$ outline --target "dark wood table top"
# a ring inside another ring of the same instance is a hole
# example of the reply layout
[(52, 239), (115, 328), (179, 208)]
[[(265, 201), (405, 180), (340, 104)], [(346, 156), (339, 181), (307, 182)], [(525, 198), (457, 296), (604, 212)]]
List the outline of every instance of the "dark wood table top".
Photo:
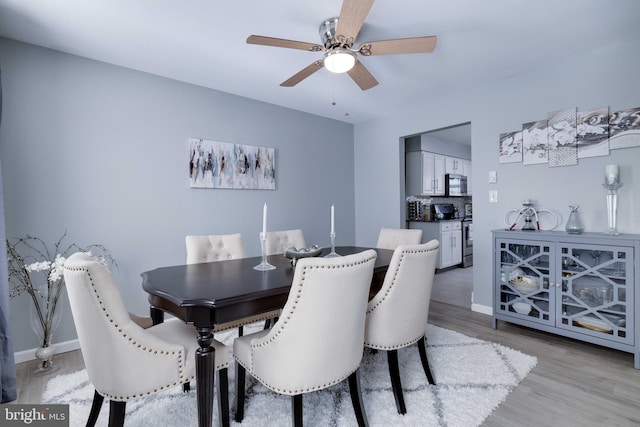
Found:
[[(153, 308), (169, 312), (181, 319), (196, 326), (210, 326), (281, 308), (286, 301), (294, 274), (294, 268), (289, 260), (282, 255), (267, 256), (267, 261), (277, 269), (266, 271), (258, 271), (253, 268), (261, 262), (261, 257), (256, 257), (197, 264), (179, 265), (159, 268), (142, 273), (143, 288), (149, 295), (149, 302)], [(374, 278), (372, 282), (372, 294), (379, 289), (394, 251), (374, 248), (378, 254), (374, 270)], [(346, 255), (360, 252), (371, 248), (348, 246), (335, 248), (338, 254)], [(320, 256), (330, 252), (326, 247)]]

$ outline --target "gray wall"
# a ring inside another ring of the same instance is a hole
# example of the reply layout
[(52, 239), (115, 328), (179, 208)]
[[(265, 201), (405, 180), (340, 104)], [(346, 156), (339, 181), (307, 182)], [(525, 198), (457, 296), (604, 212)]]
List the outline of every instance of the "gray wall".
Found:
[[(4, 100), (1, 153), (8, 238), (32, 234), (53, 243), (67, 228), (70, 242), (105, 244), (117, 260), (120, 268), (114, 271), (129, 310), (145, 315), (149, 308), (141, 286), (140, 273), (156, 267), (183, 263), (185, 259), (184, 236), (188, 234), (218, 234), (242, 232), (249, 256), (260, 255), (258, 235), (261, 228), (262, 204), (269, 203), (269, 229), (302, 228), (308, 244), (329, 245), (330, 204), (336, 204), (336, 244), (352, 244), (355, 239), (354, 225), (353, 126), (243, 98), (25, 44), (0, 38)], [(276, 191), (189, 189), (187, 143), (189, 137), (276, 148), (277, 187)], [(38, 343), (28, 324), (29, 302), (26, 296), (11, 300), (15, 351), (34, 348)], [(61, 328), (53, 339), (57, 343), (77, 337), (67, 304)]]
[[(621, 178), (624, 185), (620, 191), (619, 230), (624, 233), (640, 233), (640, 192), (640, 147), (612, 151), (610, 156), (580, 159), (577, 166), (551, 168), (546, 165), (498, 164), (499, 133), (520, 129), (523, 123), (546, 118), (548, 112), (575, 106), (580, 110), (608, 106), (614, 111), (640, 106), (640, 88), (637, 71), (640, 67), (640, 56), (636, 55), (639, 29), (625, 40), (596, 49), (585, 46), (585, 51), (544, 65), (537, 70), (473, 90), (450, 94), (440, 98), (407, 100), (407, 108), (392, 115), (355, 126), (356, 243), (362, 245), (375, 244), (376, 230), (383, 226), (399, 226), (403, 224), (402, 209), (404, 170), (402, 137), (471, 121), (474, 209), (474, 302), (485, 308), (492, 306), (492, 263), (491, 230), (504, 227), (503, 218), (507, 210), (520, 207), (524, 198), (535, 199), (539, 207), (548, 208), (562, 215), (559, 229), (564, 229), (570, 205), (579, 204), (586, 231), (605, 231), (607, 226), (605, 192), (602, 186), (605, 164), (616, 163), (621, 166)], [(488, 191), (498, 189), (498, 204), (488, 203)], [(498, 183), (488, 184), (488, 171), (498, 171)]]

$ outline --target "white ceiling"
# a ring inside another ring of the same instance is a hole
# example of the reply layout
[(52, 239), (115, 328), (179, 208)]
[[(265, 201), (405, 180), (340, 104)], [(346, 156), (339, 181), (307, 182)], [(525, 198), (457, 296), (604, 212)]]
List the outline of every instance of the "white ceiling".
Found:
[(462, 91), (542, 67), (551, 62), (628, 37), (639, 38), (640, 0), (377, 0), (368, 16), (355, 45), (368, 41), (429, 35), (438, 35), (437, 49), (431, 54), (382, 56), (363, 58), (362, 62), (380, 83), (364, 93), (346, 74), (336, 75), (322, 69), (293, 88), (282, 88), (279, 84), (323, 55), (318, 53), (245, 44), (247, 36), (253, 34), (319, 43), (318, 27), (322, 21), (339, 14), (343, 0), (229, 0), (0, 0), (0, 35), (10, 38), (302, 111), (351, 123), (359, 123), (441, 94)]

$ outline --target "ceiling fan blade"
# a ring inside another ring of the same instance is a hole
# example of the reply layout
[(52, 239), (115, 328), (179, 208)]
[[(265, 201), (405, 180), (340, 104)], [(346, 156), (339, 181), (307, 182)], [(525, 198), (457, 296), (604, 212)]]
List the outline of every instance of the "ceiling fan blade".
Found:
[(377, 81), (372, 75), (364, 66), (360, 61), (356, 61), (355, 65), (351, 70), (347, 71), (348, 75), (354, 80), (363, 91), (371, 88), (379, 84)]
[(344, 0), (336, 28), (336, 36), (344, 36), (347, 43), (352, 44), (355, 40), (375, 0)]
[(296, 85), (306, 78), (322, 68), (323, 68), (323, 64), (321, 60), (314, 62), (297, 73), (279, 85), (285, 87), (292, 87)]
[(400, 54), (425, 53), (431, 53), (436, 48), (437, 36), (425, 36), (423, 37), (407, 38), (367, 42), (361, 44), (358, 48), (359, 53), (365, 56), (379, 55)]
[(320, 51), (324, 50), (324, 47), (318, 44), (285, 39), (254, 35), (252, 35), (247, 38), (246, 43), (251, 44), (296, 49), (310, 51)]

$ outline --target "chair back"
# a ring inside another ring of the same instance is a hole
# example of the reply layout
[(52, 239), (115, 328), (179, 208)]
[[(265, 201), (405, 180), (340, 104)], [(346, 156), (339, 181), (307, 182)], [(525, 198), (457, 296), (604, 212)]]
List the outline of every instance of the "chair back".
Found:
[(187, 235), (185, 239), (187, 256), (186, 264), (191, 264), (220, 261), (230, 259), (245, 258), (246, 254), (241, 233), (235, 234), (219, 235)]
[(301, 229), (292, 229), (294, 230), (272, 231), (266, 233), (265, 249), (266, 255), (283, 254), (285, 248), (294, 247), (297, 249), (306, 248), (306, 245), (303, 233)]
[(418, 229), (399, 229), (383, 228), (380, 230), (376, 248), (394, 250), (401, 245), (419, 245), (422, 240), (422, 230)]
[(282, 394), (295, 395), (325, 388), (345, 379), (359, 367), (363, 354), (364, 326), (367, 301), (377, 254), (374, 250), (367, 250), (361, 253), (335, 258), (303, 258), (297, 263), (290, 293), (279, 320), (267, 334), (251, 342), (253, 373), (268, 387)]
[(368, 304), (367, 313), (365, 339), (365, 345), (372, 348), (387, 350), (406, 347), (424, 336), (427, 323), (432, 288), (439, 247), (439, 242), (435, 239), (420, 245), (400, 246), (395, 249), (382, 286), (380, 290)]
[(180, 385), (184, 380), (186, 357), (185, 348), (180, 345), (169, 343), (154, 336), (142, 328), (131, 319), (123, 303), (119, 289), (108, 270), (93, 257), (86, 253), (78, 252), (66, 259), (64, 270), (64, 278), (74, 321), (82, 354), (89, 378), (98, 392), (111, 400), (122, 401), (149, 394), (172, 385)]

